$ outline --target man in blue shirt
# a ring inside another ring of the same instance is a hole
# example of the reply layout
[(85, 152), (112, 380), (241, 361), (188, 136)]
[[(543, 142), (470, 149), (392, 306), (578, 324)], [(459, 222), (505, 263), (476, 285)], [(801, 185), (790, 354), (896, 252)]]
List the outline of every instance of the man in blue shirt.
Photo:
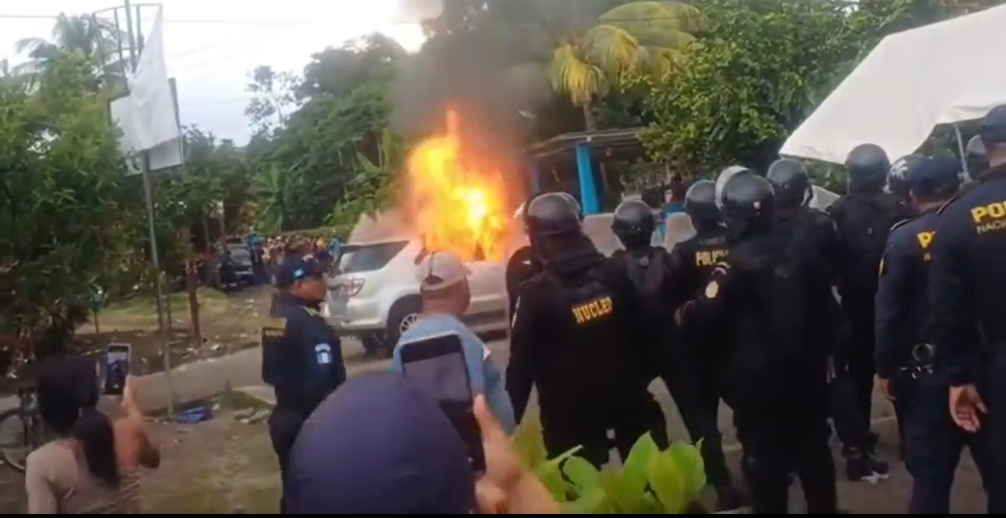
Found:
[(451, 334), (459, 337), (463, 347), (473, 394), (484, 394), (490, 408), (507, 432), (511, 434), (516, 427), (513, 409), (506, 391), (501, 370), (495, 363), (488, 348), (461, 320), (470, 303), (470, 293), (468, 279), (469, 271), (456, 255), (446, 252), (433, 252), (418, 266), (417, 275), (419, 281), (423, 308), (418, 320), (400, 336), (393, 355), (393, 370), (402, 372), (401, 349), (429, 338)]

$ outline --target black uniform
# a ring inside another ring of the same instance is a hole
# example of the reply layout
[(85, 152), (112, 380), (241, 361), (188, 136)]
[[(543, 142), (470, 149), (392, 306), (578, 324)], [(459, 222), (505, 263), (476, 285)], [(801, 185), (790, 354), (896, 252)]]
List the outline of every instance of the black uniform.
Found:
[(346, 380), (346, 372), (341, 351), (341, 341), (319, 312), (318, 306), (308, 304), (288, 293), (282, 292), (274, 296), (269, 320), (262, 325), (262, 380), (275, 389), (276, 405), (269, 419), (270, 436), (280, 464), (281, 476), (285, 477), (289, 453), (303, 423), (320, 403)]
[(540, 263), (532, 252), (530, 245), (517, 249), (511, 256), (506, 265), (505, 272), (505, 281), (508, 297), (508, 316), (512, 319), (518, 295), (520, 285), (542, 270)]
[(744, 453), (743, 466), (752, 491), (754, 514), (786, 513), (788, 509), (788, 474), (795, 471), (800, 477), (810, 515), (836, 513), (835, 469), (828, 444), (830, 432), (827, 422), (827, 347), (821, 344), (820, 336), (834, 332), (825, 299), (831, 296), (830, 289), (819, 281), (805, 257), (791, 253), (792, 237), (773, 231), (775, 200), (770, 182), (756, 175), (742, 175), (728, 181), (722, 192), (722, 208), (733, 243), (725, 260), (716, 267), (704, 291), (678, 311), (677, 318), (683, 325), (708, 324), (728, 326), (734, 333), (724, 370), (724, 400), (732, 407)]
[(838, 200), (828, 209), (836, 224), (840, 241), (839, 270), (839, 290), (851, 337), (847, 353), (849, 375), (856, 388), (857, 399), (862, 415), (871, 417), (874, 373), (874, 299), (877, 287), (877, 273), (889, 229), (898, 221), (911, 217), (912, 213), (902, 200), (883, 190), (891, 166), (883, 150), (871, 144), (864, 144), (854, 149), (850, 154), (846, 164), (849, 177), (849, 193)]
[(559, 195), (543, 195), (533, 200), (528, 210), (528, 232), (536, 255), (542, 259), (544, 270), (521, 284), (511, 329), (511, 354), (505, 380), (518, 421), (526, 409), (533, 384), (537, 387), (541, 421), (546, 448), (552, 457), (582, 445), (579, 455), (598, 466), (608, 462), (610, 444), (607, 433), (614, 428), (616, 445), (624, 458), (641, 435), (651, 431), (658, 444), (667, 445), (663, 420), (654, 423), (654, 400), (640, 374), (646, 351), (644, 347), (637, 348), (636, 300), (632, 287), (605, 275), (604, 258), (582, 232), (575, 206)]
[[(1006, 492), (992, 488), (1006, 488), (1006, 357), (1006, 322), (1002, 317), (1006, 309), (1006, 274), (1001, 267), (1006, 254), (1006, 165), (995, 165), (980, 178), (978, 186), (946, 205), (941, 211), (931, 252), (930, 281), (931, 336), (938, 368), (945, 369), (952, 386), (975, 384), (988, 408), (988, 414), (982, 416), (981, 432), (989, 441), (991, 462), (985, 484), (989, 491), (988, 513), (995, 514), (1006, 512)], [(982, 124), (981, 136), (993, 159), (991, 143), (1001, 146), (1006, 142), (1006, 107), (997, 107), (988, 114)], [(975, 326), (981, 339), (973, 340)]]
[[(839, 241), (835, 224), (828, 214), (806, 206), (813, 194), (807, 170), (798, 162), (782, 158), (770, 166), (767, 177), (775, 188), (777, 204), (777, 218), (775, 231), (791, 237), (790, 247), (793, 253), (803, 255), (815, 269), (811, 272), (822, 285), (834, 286), (841, 266), (838, 262), (840, 255)], [(887, 465), (872, 458), (873, 438), (870, 433), (868, 416), (863, 415), (859, 406), (855, 386), (848, 374), (847, 363), (848, 334), (841, 308), (834, 297), (822, 300), (833, 320), (832, 328), (843, 330), (829, 337), (834, 371), (829, 387), (831, 413), (836, 431), (843, 445), (843, 454), (847, 459), (847, 476), (851, 481), (886, 476), (889, 472)]]
[[(697, 391), (692, 416), (682, 411), (682, 418), (693, 441), (702, 440), (702, 453), (709, 481), (720, 494), (720, 507), (725, 510), (735, 507), (736, 494), (730, 471), (727, 467), (717, 422), (721, 397), (721, 369), (723, 365), (723, 351), (728, 348), (724, 342), (731, 338), (730, 334), (717, 326), (702, 327), (694, 326), (687, 330), (681, 329), (678, 336), (687, 355), (689, 367), (694, 371)], [(685, 196), (684, 210), (689, 216), (696, 231), (694, 236), (675, 245), (670, 253), (669, 266), (670, 285), (669, 290), (670, 306), (676, 309), (696, 294), (706, 283), (716, 264), (723, 260), (728, 250), (727, 231), (715, 202), (715, 184), (710, 181), (698, 181), (689, 188)], [(673, 380), (666, 380), (669, 389), (673, 387)]]

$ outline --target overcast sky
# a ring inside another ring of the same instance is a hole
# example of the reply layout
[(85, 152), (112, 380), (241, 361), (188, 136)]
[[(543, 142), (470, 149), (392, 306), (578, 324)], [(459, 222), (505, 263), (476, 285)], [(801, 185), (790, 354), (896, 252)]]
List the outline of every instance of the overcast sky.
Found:
[[(258, 65), (270, 65), (278, 70), (301, 71), (312, 53), (329, 46), (335, 46), (347, 39), (375, 31), (385, 32), (399, 40), (406, 48), (417, 49), (422, 40), (419, 27), (408, 20), (399, 7), (410, 0), (261, 0), (160, 0), (164, 7), (166, 58), (170, 75), (177, 77), (182, 124), (195, 124), (224, 138), (233, 138), (239, 143), (245, 143), (249, 136), (248, 124), (243, 111), (250, 95), (245, 92), (248, 72)], [(26, 37), (50, 37), (53, 17), (62, 11), (72, 14), (93, 12), (118, 5), (112, 0), (33, 0), (28, 2), (16, 1), (0, 1), (0, 57), (19, 61), (13, 50), (15, 42)], [(153, 10), (142, 16), (153, 18)]]

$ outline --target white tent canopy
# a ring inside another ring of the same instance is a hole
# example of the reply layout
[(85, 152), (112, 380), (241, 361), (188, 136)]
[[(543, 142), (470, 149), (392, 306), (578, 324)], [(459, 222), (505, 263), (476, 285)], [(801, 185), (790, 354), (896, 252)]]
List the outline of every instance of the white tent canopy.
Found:
[(891, 35), (885, 38), (786, 141), (779, 154), (842, 163), (855, 146), (866, 143), (879, 145), (894, 159), (917, 151), (937, 125), (981, 118), (996, 105), (1006, 104), (1006, 5), (950, 20)]

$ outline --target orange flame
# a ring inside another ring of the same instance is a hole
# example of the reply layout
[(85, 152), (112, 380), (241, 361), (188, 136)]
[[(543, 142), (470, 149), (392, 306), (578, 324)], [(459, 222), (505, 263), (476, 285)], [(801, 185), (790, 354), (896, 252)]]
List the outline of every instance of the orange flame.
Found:
[(463, 146), (461, 126), (456, 112), (448, 111), (446, 118), (446, 133), (423, 140), (412, 152), (407, 163), (408, 181), (405, 204), (418, 231), (424, 235), (426, 249), (433, 251), (448, 251), (458, 254), (464, 261), (483, 260), (503, 260), (509, 221), (506, 209), (506, 184), (499, 168), (486, 164), (492, 160), (475, 152), (472, 146)]

